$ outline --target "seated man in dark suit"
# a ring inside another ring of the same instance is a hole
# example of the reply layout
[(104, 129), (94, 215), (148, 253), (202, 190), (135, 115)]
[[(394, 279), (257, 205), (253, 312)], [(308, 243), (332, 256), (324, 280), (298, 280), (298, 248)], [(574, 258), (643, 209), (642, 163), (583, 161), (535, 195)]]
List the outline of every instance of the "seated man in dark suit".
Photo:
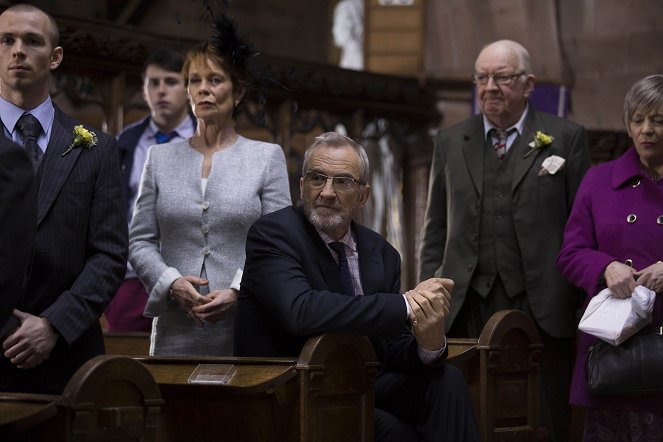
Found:
[(400, 258), (398, 252), (378, 234), (352, 221), (354, 215), (368, 200), (371, 188), (367, 184), (369, 164), (364, 149), (352, 140), (336, 133), (326, 133), (317, 138), (305, 153), (300, 189), (303, 208), (289, 207), (262, 217), (249, 230), (246, 246), (246, 261), (239, 299), (235, 335), (235, 353), (241, 356), (297, 356), (309, 336), (326, 332), (346, 332), (368, 335), (383, 366), (376, 381), (376, 440), (385, 441), (435, 440), (440, 441), (479, 441), (478, 433), (468, 392), (460, 371), (443, 362), (447, 354), (444, 327), (453, 281), (433, 277), (402, 295), (400, 289)]
[(33, 168), (29, 158), (25, 150), (7, 138), (0, 135), (0, 344), (8, 333), (21, 323), (12, 314), (20, 296), (25, 289), (26, 272), (36, 230), (37, 207)]

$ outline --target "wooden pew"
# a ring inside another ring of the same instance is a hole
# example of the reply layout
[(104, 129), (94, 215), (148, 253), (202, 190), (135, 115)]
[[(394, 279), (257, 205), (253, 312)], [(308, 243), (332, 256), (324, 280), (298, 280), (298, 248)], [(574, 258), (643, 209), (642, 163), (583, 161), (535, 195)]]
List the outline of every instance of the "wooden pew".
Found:
[[(225, 440), (235, 441), (306, 440), (334, 440), (324, 434), (331, 426), (334, 437), (342, 430), (345, 440), (372, 440), (372, 435), (372, 389), (378, 362), (366, 356), (349, 367), (344, 360), (347, 348), (331, 351), (338, 341), (326, 341), (336, 335), (325, 335), (311, 339), (298, 360), (259, 358), (141, 358), (157, 381), (166, 402), (160, 421), (159, 440), (173, 441), (186, 434), (196, 434), (195, 440), (214, 440), (213, 435), (222, 434)], [(448, 339), (449, 362), (462, 371), (468, 384), (483, 442), (504, 441), (533, 441), (537, 439), (539, 365), (541, 342), (533, 322), (522, 312), (510, 310), (496, 313), (486, 325), (479, 339)], [(340, 381), (358, 383), (354, 386), (345, 386), (347, 390), (359, 391), (366, 389), (360, 414), (351, 415), (342, 400), (338, 400), (341, 408), (326, 407), (323, 399), (330, 403), (334, 401), (329, 394), (315, 394), (310, 390), (321, 385), (331, 386)], [(187, 385), (187, 379), (199, 364), (219, 364), (234, 374), (226, 385)], [(107, 348), (134, 354), (146, 353), (149, 346), (149, 336), (106, 334)], [(332, 373), (342, 373), (336, 379), (325, 379)], [(365, 338), (355, 337), (370, 345)], [(366, 348), (359, 354), (369, 354)], [(335, 420), (335, 413), (342, 417)]]
[[(298, 359), (276, 358), (208, 358), (152, 357), (140, 359), (157, 381), (165, 402), (159, 420), (157, 441), (279, 441), (373, 441), (374, 381), (379, 364), (369, 340), (365, 337), (347, 334), (323, 334), (309, 339)], [(193, 377), (202, 383), (188, 383)]]
[(89, 441), (155, 441), (157, 418), (163, 401), (156, 383), (143, 365), (129, 357), (102, 355), (91, 359), (76, 372), (61, 395), (46, 395), (22, 393), (0, 393), (0, 440), (33, 442), (38, 441), (68, 442)]
[(448, 362), (458, 367), (463, 373), (468, 384), (478, 423), (482, 442), (529, 442), (537, 440), (538, 422), (539, 362), (542, 345), (536, 327), (530, 318), (522, 312), (514, 310), (506, 310), (495, 313), (487, 323), (478, 339), (448, 339), (449, 357)]

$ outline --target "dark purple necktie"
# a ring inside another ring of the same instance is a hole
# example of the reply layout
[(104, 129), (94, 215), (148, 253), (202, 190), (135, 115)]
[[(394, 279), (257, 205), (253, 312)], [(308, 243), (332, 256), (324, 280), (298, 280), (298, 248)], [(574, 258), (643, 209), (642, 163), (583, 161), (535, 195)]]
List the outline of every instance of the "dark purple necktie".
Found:
[(344, 295), (355, 296), (353, 284), (345, 249), (346, 245), (341, 242), (331, 242), (327, 244), (338, 256), (338, 264), (342, 287)]

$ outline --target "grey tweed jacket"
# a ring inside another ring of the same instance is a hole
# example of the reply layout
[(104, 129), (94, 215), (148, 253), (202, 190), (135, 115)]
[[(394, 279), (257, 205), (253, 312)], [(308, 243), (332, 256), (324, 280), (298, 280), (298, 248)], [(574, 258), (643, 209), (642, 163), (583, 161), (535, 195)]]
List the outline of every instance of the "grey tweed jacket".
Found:
[(250, 140), (240, 136), (235, 144), (224, 150), (215, 153), (205, 193), (201, 189), (202, 154), (192, 149), (187, 141), (152, 146), (148, 154), (130, 229), (130, 262), (147, 288), (149, 296), (144, 315), (154, 317), (150, 354), (161, 355), (232, 355), (232, 336), (234, 325), (234, 314), (216, 324), (207, 324), (204, 328), (194, 322), (175, 304), (168, 300), (168, 289), (179, 276), (206, 274), (211, 291), (230, 287), (237, 270), (244, 267), (246, 237), (249, 227), (261, 216), (291, 204), (284, 152), (278, 145)]

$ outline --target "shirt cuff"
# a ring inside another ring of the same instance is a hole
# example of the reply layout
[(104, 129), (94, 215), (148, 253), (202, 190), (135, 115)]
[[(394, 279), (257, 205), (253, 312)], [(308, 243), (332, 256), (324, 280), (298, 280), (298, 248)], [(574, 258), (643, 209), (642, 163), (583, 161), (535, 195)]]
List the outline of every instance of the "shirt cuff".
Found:
[(242, 278), (243, 274), (243, 270), (238, 268), (230, 285), (230, 288), (235, 290), (240, 291), (240, 285)]
[[(446, 336), (443, 336), (444, 340), (443, 346), (438, 350), (433, 350), (433, 351), (425, 349), (417, 344), (417, 351), (421, 361), (425, 365), (429, 366), (435, 364), (440, 358), (444, 352), (446, 348), (447, 343)], [(406, 294), (402, 294), (405, 301), (407, 312), (406, 318), (410, 319), (409, 318), (412, 311), (411, 307), (407, 299)]]
[(411, 306), (410, 305), (407, 299), (406, 294), (402, 294), (403, 297), (405, 301), (406, 307), (406, 319), (409, 319), (412, 312)]
[(446, 348), (447, 344), (446, 336), (443, 336), (444, 340), (443, 346), (438, 350), (427, 350), (418, 345), (417, 350), (420, 359), (424, 365), (429, 366), (435, 364), (440, 358), (443, 354)]

